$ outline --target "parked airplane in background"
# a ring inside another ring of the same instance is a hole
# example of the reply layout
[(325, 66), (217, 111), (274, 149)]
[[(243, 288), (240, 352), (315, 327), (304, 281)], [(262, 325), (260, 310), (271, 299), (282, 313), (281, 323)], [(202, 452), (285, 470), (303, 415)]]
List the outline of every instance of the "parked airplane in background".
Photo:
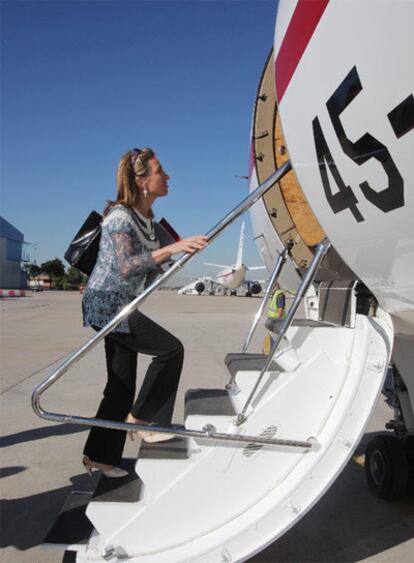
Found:
[(239, 288), (245, 289), (245, 295), (250, 296), (261, 293), (263, 281), (253, 281), (245, 279), (246, 272), (250, 270), (255, 270), (266, 269), (266, 266), (248, 267), (243, 263), (243, 248), (244, 240), (245, 222), (243, 222), (241, 228), (239, 243), (236, 261), (233, 266), (229, 266), (207, 263), (204, 265), (222, 268), (215, 279), (210, 277), (203, 277), (185, 286), (178, 291), (179, 294), (197, 293), (201, 294), (206, 291), (213, 296), (218, 288), (223, 288), (225, 293), (229, 289), (232, 295), (236, 295)]

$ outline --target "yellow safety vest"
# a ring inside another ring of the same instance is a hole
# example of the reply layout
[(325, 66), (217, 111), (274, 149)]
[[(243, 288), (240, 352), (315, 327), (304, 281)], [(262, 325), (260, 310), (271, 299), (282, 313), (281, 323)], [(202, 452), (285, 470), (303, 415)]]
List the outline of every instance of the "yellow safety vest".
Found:
[(282, 316), (280, 317), (279, 318), (278, 311), (279, 308), (277, 304), (278, 297), (284, 292), (279, 289), (275, 291), (271, 300), (267, 314), (268, 318), (272, 318), (279, 319), (281, 320), (285, 318), (285, 308), (283, 308)]

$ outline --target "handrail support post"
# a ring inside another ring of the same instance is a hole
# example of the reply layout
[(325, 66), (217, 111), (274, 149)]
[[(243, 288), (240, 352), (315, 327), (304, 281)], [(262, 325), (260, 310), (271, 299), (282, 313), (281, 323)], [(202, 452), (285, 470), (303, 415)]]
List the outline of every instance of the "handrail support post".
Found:
[(281, 326), (279, 334), (274, 343), (266, 361), (250, 394), (242, 410), (233, 423), (238, 426), (245, 422), (247, 418), (246, 414), (247, 410), (253, 399), (264, 375), (269, 368), (275, 354), (282, 340), (290, 326), (296, 313), (301, 301), (309, 287), (313, 281), (323, 259), (331, 245), (327, 238), (317, 245), (316, 251), (311, 263), (299, 287), (294, 300)]
[[(260, 320), (267, 304), (276, 282), (278, 279), (289, 254), (294, 244), (292, 240), (288, 240), (283, 250), (279, 255), (274, 268), (270, 277), (263, 297), (259, 308), (255, 316), (242, 348), (242, 353), (246, 352)], [(237, 391), (236, 374), (233, 374), (225, 388), (231, 391)]]

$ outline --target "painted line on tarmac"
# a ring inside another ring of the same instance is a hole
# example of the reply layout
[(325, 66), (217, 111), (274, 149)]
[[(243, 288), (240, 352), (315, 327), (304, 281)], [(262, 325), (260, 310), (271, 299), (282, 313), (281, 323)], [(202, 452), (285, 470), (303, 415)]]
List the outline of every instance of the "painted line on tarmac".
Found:
[(38, 374), (44, 370), (51, 367), (55, 364), (59, 362), (70, 355), (76, 350), (74, 348), (73, 350), (55, 360), (48, 364), (38, 369), (21, 380), (17, 382), (9, 387), (5, 389), (0, 392), (0, 396), (14, 388), (23, 383), (32, 377)]
[(48, 303), (47, 304), (31, 305), (22, 306), (18, 307), (5, 307), (0, 309), (0, 311), (5, 311), (5, 312), (9, 311), (27, 309), (32, 309), (44, 307), (48, 307), (52, 304)]

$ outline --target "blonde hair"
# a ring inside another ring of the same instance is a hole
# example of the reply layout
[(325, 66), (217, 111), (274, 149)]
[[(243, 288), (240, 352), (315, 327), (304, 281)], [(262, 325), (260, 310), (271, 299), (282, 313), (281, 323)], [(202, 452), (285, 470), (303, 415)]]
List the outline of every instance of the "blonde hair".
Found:
[(148, 147), (143, 149), (132, 149), (123, 155), (119, 163), (117, 171), (117, 196), (115, 201), (108, 200), (105, 208), (103, 214), (107, 215), (111, 208), (119, 204), (129, 208), (133, 207), (137, 202), (139, 198), (139, 193), (136, 184), (136, 178), (144, 176), (148, 173), (148, 161), (155, 156), (154, 151)]

